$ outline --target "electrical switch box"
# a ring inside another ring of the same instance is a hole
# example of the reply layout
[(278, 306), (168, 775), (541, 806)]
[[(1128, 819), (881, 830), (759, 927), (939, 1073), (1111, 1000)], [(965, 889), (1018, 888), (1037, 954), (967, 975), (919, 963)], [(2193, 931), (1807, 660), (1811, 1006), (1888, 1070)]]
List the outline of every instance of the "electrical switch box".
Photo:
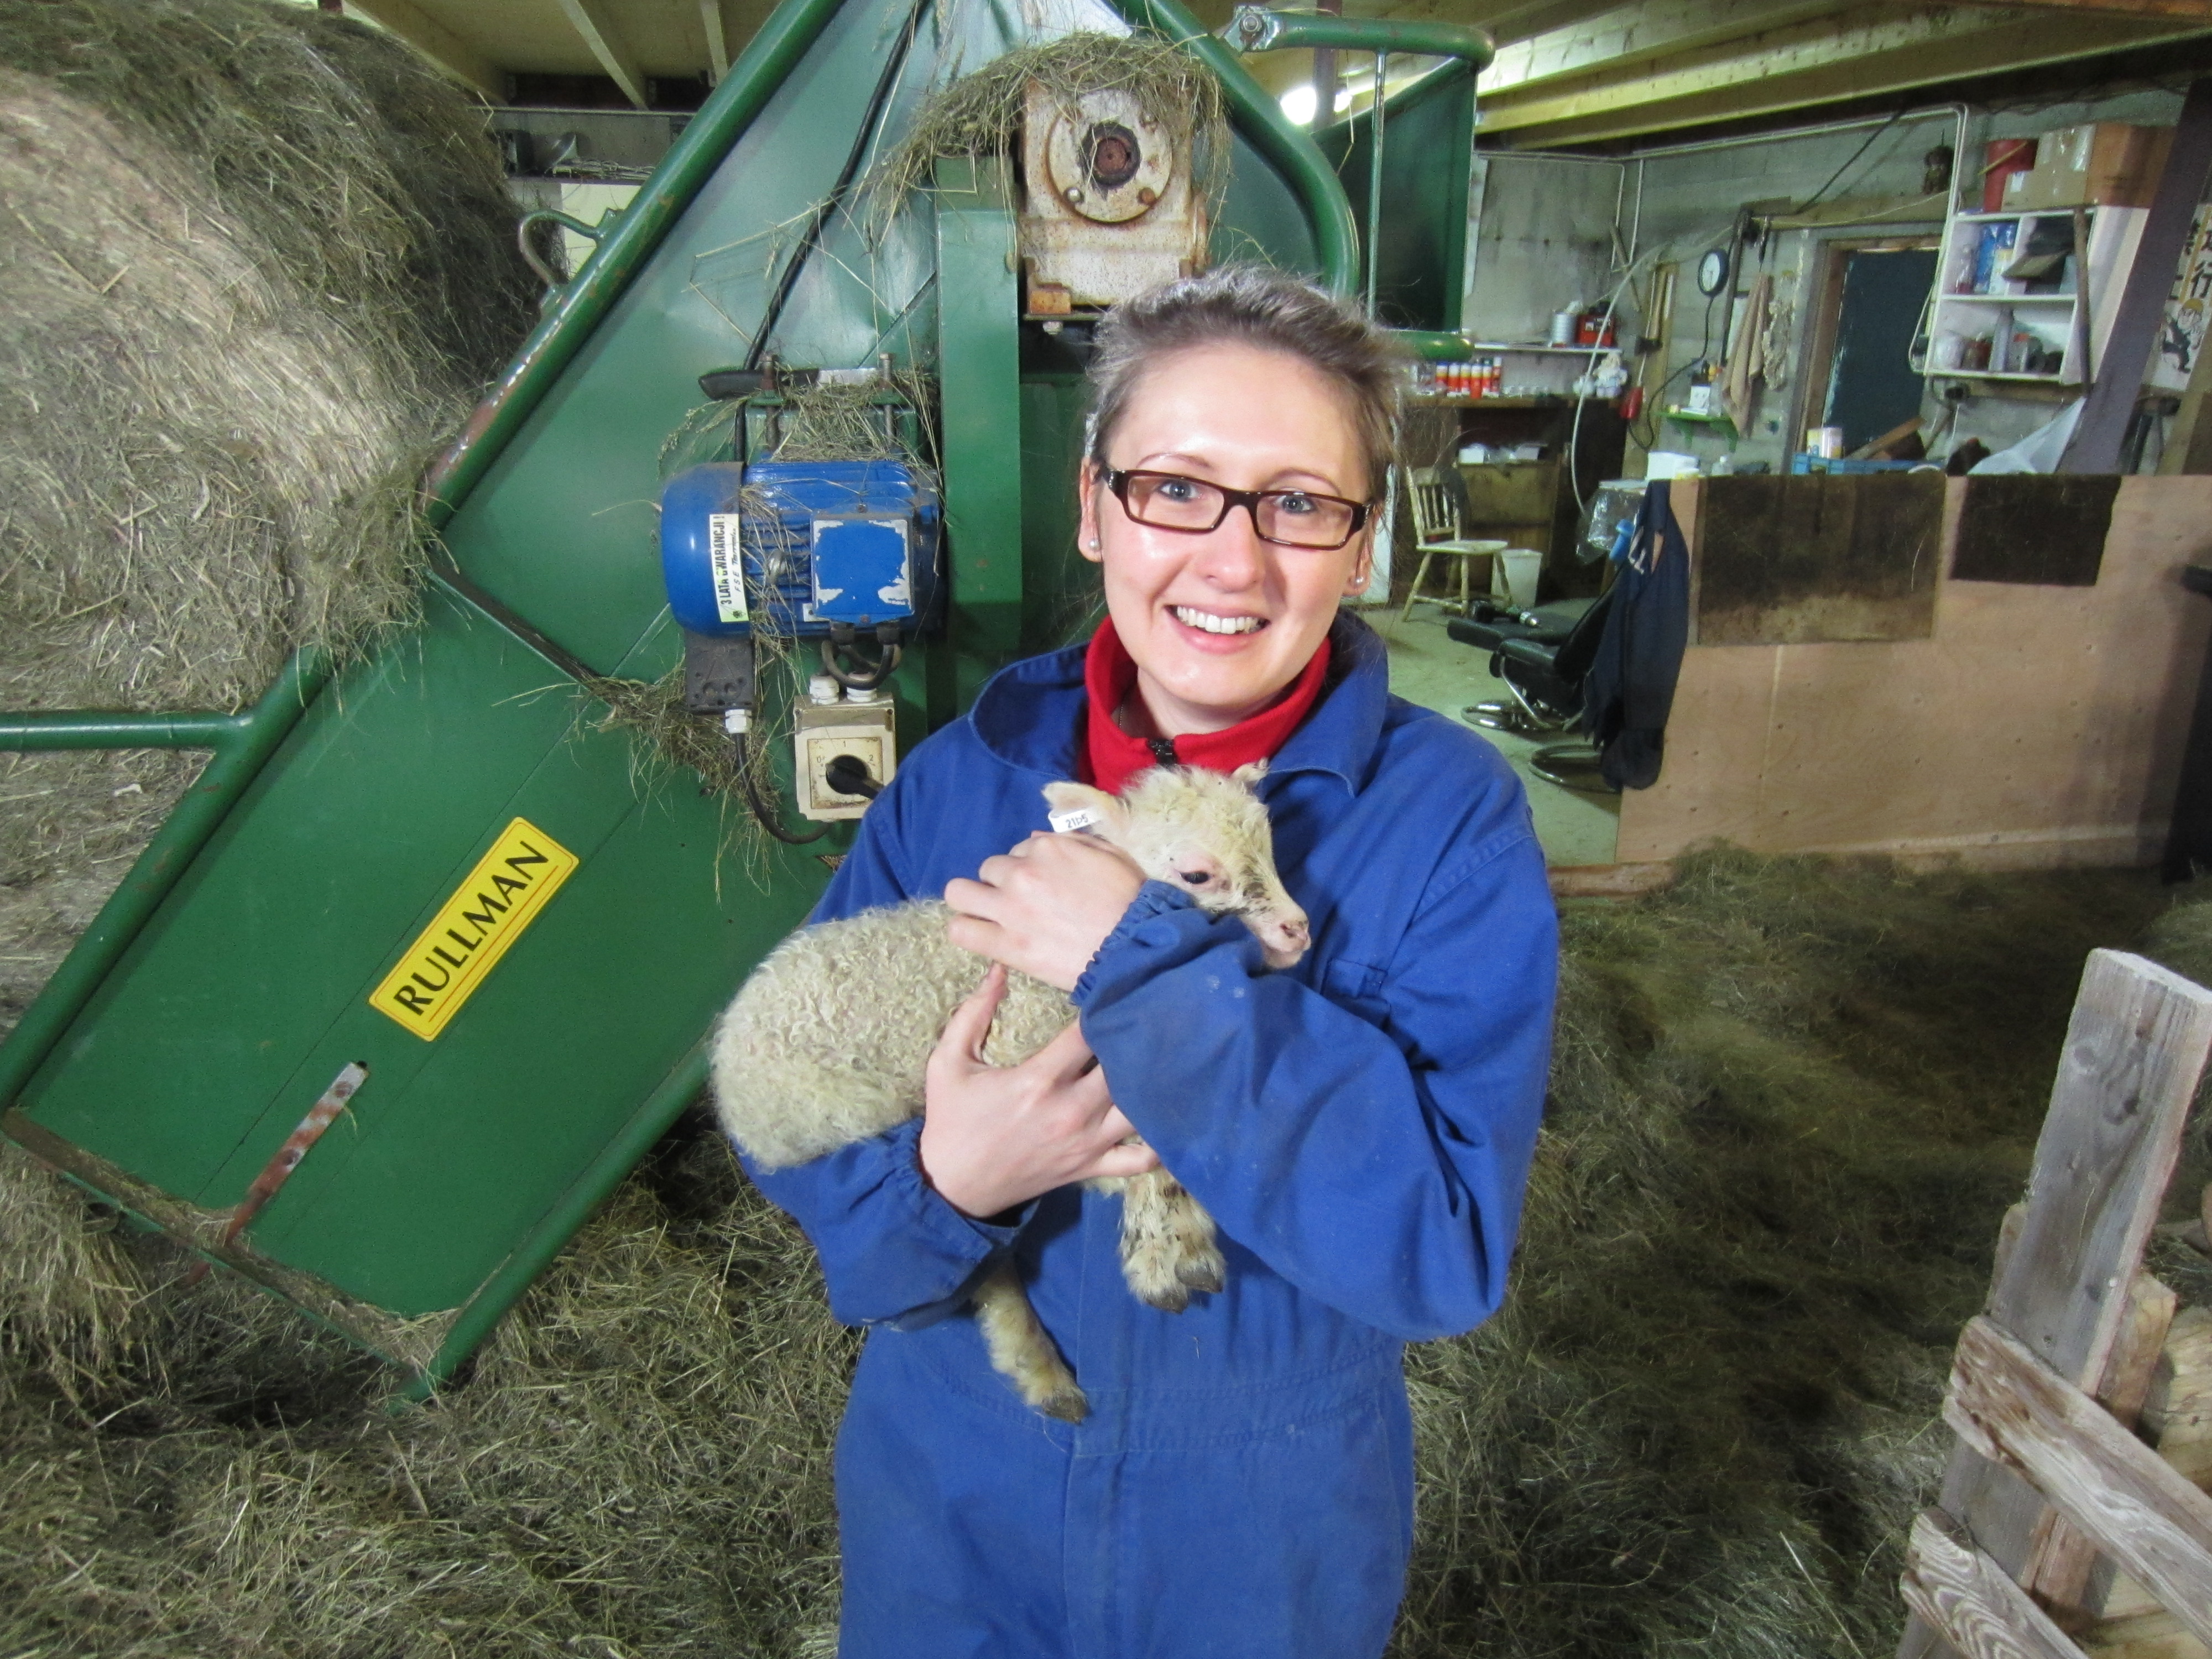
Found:
[(842, 793), (830, 782), (829, 768), (842, 755), (858, 762), (878, 787), (889, 784), (896, 764), (894, 704), (883, 692), (847, 692), (841, 701), (801, 702), (794, 711), (794, 790), (801, 815), (816, 822), (858, 818), (870, 805), (867, 794)]

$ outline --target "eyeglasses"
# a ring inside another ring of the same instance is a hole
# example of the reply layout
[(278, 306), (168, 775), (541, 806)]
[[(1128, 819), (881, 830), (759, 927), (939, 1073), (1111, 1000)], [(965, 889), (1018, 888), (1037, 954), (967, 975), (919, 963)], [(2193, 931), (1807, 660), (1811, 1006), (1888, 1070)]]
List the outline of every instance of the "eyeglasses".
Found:
[(1232, 508), (1241, 505), (1249, 512), (1259, 538), (1273, 544), (1318, 550), (1340, 548), (1364, 526), (1372, 504), (1300, 489), (1237, 490), (1166, 471), (1103, 469), (1103, 480), (1133, 521), (1152, 527), (1187, 533), (1205, 533), (1218, 528)]

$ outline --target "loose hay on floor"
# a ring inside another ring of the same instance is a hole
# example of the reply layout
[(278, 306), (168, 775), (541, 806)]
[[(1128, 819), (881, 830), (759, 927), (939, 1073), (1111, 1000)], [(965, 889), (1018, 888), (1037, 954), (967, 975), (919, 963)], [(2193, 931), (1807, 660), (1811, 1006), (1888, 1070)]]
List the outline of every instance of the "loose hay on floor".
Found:
[[(2138, 940), (2166, 900), (2142, 875), (1906, 876), (1883, 866), (1717, 855), (1693, 861), (1676, 890), (1633, 904), (1571, 908), (1559, 1061), (1510, 1305), (1480, 1334), (1411, 1352), (1420, 1454), (1419, 1550), (1397, 1650), (1401, 1656), (1875, 1657), (1894, 1643), (1896, 1546), (1947, 1449), (1934, 1415), (1950, 1344), (1982, 1292), (1998, 1218), (2023, 1179), (2084, 951)], [(675, 1138), (635, 1176), (506, 1324), (469, 1381), (430, 1409), (386, 1416), (378, 1370), (264, 1300), (221, 1285), (181, 1292), (158, 1245), (88, 1235), (87, 1258), (124, 1285), (92, 1308), (24, 1314), (25, 1286), (0, 1276), (0, 1328), (15, 1334), (0, 1388), (0, 1650), (151, 1654), (825, 1654), (836, 1602), (828, 1449), (856, 1340), (829, 1321), (804, 1241), (740, 1183), (712, 1139)], [(2212, 907), (2198, 900), (2165, 920), (2153, 938), (2179, 958)], [(90, 1322), (106, 1346), (52, 1352)]]

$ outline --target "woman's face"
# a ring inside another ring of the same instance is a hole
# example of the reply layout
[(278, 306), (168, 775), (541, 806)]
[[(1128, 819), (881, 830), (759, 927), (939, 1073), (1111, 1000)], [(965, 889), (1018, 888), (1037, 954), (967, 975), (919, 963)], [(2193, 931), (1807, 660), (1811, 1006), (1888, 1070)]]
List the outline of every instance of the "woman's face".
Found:
[[(1267, 706), (1306, 666), (1328, 630), (1340, 599), (1365, 586), (1371, 526), (1340, 549), (1319, 550), (1262, 542), (1249, 512), (1236, 506), (1212, 532), (1191, 533), (1139, 525), (1086, 467), (1081, 482), (1084, 556), (1103, 565), (1105, 597), (1115, 629), (1138, 667), (1138, 694), (1161, 734), (1221, 731)], [(1168, 471), (1240, 490), (1302, 489), (1364, 501), (1371, 495), (1346, 392), (1298, 357), (1241, 343), (1194, 347), (1155, 362), (1139, 380), (1106, 452), (1113, 469)]]

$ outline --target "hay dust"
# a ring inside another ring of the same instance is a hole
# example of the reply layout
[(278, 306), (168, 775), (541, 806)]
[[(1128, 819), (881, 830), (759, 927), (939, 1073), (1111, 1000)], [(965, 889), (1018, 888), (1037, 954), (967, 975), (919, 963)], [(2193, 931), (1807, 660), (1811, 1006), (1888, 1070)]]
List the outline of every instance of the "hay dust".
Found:
[[(1483, 1331), (1408, 1353), (1420, 1449), (1418, 1551), (1396, 1655), (1870, 1659), (1895, 1643), (1898, 1547), (1948, 1446), (1936, 1414), (1950, 1345), (1983, 1293), (1999, 1217), (2022, 1184), (2084, 953), (2145, 940), (2183, 968), (2212, 969), (2212, 904), (2185, 892), (2177, 910), (2146, 874), (1905, 875), (1887, 866), (1714, 854), (1692, 861), (1674, 890), (1633, 903), (1570, 908), (1559, 1055), (1510, 1303)], [(386, 1412), (387, 1374), (266, 1298), (217, 1278), (186, 1291), (166, 1243), (122, 1235), (18, 1158), (0, 1166), (0, 1653), (151, 1655), (827, 1655), (837, 1599), (829, 1449), (857, 1340), (830, 1321), (805, 1241), (744, 1186), (701, 1116), (665, 1142), (518, 1307), (465, 1381), (429, 1407)], [(2210, 1174), (2200, 1127), (2175, 1202)]]
[[(514, 246), (514, 216), (482, 114), (407, 50), (356, 24), (252, 0), (0, 0), (0, 709), (237, 709), (251, 704), (301, 645), (356, 653), (411, 613), (425, 546), (415, 480), (531, 324), (533, 284)], [(0, 1021), (10, 1023), (198, 769), (197, 756), (55, 754), (0, 760)]]

